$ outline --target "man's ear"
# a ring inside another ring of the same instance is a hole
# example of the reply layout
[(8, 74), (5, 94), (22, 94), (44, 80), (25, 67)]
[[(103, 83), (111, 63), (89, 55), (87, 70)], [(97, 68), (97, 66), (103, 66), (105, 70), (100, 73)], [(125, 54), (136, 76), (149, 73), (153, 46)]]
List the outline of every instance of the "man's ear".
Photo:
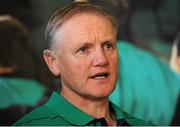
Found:
[(51, 72), (56, 76), (59, 76), (60, 74), (60, 69), (59, 71), (57, 59), (54, 54), (50, 53), (52, 52), (48, 50), (46, 50), (43, 52), (43, 56), (46, 63)]

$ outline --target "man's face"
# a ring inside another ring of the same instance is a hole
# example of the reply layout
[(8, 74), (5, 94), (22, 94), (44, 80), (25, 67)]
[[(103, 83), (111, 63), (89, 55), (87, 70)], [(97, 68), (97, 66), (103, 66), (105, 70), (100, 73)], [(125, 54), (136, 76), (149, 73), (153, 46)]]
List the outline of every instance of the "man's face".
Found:
[(77, 14), (69, 19), (66, 23), (63, 24), (60, 30), (61, 34), (57, 40), (56, 50), (57, 58), (56, 56), (57, 65), (61, 78), (62, 85), (62, 89), (61, 93), (62, 95), (67, 93), (69, 94), (92, 99), (98, 99), (106, 97), (114, 90), (117, 78), (117, 74), (118, 56), (116, 45), (116, 33), (114, 28), (110, 22), (105, 17), (92, 14), (87, 13), (83, 14)]

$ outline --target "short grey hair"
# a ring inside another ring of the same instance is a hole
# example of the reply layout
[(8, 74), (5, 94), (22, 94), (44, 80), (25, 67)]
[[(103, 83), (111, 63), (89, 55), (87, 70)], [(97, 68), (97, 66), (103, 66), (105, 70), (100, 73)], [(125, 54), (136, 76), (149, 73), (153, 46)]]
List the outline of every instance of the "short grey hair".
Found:
[(50, 19), (48, 23), (46, 28), (45, 35), (46, 42), (45, 49), (51, 50), (53, 46), (56, 41), (56, 36), (59, 31), (58, 31), (62, 24), (67, 21), (67, 20), (73, 16), (78, 13), (85, 12), (96, 13), (101, 15), (107, 18), (112, 24), (116, 31), (117, 33), (118, 28), (118, 24), (116, 18), (109, 13), (108, 11), (101, 7), (96, 5), (91, 4), (87, 2), (73, 2), (73, 3), (62, 8), (61, 8), (54, 13)]

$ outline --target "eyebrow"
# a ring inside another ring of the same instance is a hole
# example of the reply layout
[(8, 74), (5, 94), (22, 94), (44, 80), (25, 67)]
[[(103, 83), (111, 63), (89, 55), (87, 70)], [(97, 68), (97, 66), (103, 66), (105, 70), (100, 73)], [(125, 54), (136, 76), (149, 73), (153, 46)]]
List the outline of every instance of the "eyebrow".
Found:
[(88, 46), (89, 47), (93, 45), (94, 44), (92, 44), (89, 42), (81, 42), (77, 47), (77, 49), (84, 46)]

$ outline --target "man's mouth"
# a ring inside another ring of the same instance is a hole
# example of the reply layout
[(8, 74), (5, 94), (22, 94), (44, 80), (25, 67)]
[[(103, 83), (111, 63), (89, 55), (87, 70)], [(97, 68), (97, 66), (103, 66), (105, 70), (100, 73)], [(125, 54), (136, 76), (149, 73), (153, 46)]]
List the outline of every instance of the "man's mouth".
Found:
[(99, 73), (95, 74), (92, 76), (90, 78), (98, 80), (106, 78), (110, 75), (108, 72), (101, 72), (103, 73)]

